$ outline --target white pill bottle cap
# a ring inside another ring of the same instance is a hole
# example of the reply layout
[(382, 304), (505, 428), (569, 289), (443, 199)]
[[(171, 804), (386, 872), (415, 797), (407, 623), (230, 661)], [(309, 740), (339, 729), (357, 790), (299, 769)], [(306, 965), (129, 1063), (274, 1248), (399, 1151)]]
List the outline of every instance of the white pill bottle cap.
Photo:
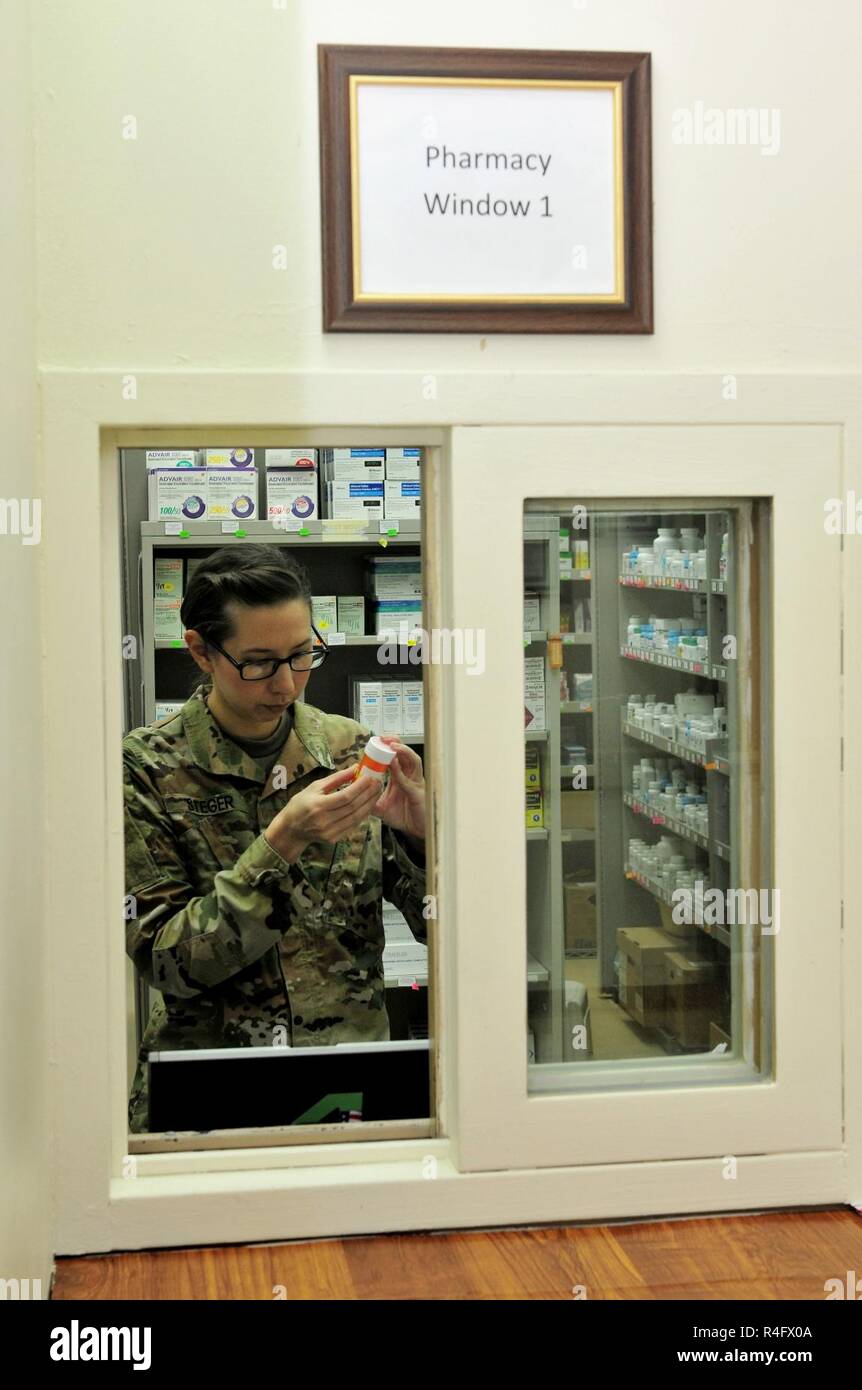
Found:
[(396, 750), (386, 743), (377, 735), (372, 735), (366, 746), (364, 755), (369, 757), (374, 761), (388, 765), (396, 757)]

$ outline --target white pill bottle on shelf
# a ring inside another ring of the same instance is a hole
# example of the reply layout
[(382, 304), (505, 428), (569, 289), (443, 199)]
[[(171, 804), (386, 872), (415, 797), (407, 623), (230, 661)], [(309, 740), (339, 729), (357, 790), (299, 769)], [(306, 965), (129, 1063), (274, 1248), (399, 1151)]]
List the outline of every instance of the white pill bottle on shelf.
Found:
[(665, 573), (665, 566), (663, 562), (664, 553), (668, 550), (676, 549), (679, 532), (673, 528), (659, 528), (657, 536), (653, 542), (653, 554), (654, 574), (658, 576)]

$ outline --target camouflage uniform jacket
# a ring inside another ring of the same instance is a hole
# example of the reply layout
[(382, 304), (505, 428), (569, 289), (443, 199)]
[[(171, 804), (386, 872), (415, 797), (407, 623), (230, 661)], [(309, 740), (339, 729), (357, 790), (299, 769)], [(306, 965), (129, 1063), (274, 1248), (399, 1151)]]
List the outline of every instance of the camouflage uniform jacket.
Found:
[(357, 761), (371, 731), (354, 720), (295, 701), (289, 739), (269, 774), (222, 731), (203, 702), (209, 686), (202, 686), (175, 715), (131, 731), (123, 740), (127, 917), (125, 949), (140, 973), (162, 995), (143, 1036), (129, 1107), (130, 1129), (146, 1129), (146, 1056), (149, 1050), (274, 1044), (273, 1029), (293, 1047), (389, 1038), (383, 974), (382, 897), (397, 905), (420, 940), (426, 941), (424, 852), (373, 815), (337, 843), (313, 842), (290, 864), (267, 843), (262, 833), (290, 798), (311, 783)]

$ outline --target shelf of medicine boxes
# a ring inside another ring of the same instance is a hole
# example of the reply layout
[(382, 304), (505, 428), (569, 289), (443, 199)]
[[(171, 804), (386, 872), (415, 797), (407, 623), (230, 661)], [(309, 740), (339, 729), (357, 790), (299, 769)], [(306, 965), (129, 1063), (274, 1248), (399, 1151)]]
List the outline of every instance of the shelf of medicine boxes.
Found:
[[(653, 824), (665, 827), (681, 838), (697, 846), (708, 849), (710, 845), (709, 836), (694, 829), (684, 821), (656, 810), (642, 801), (633, 792), (623, 791), (623, 801), (631, 810)], [(720, 851), (716, 842), (716, 851), (721, 858), (726, 857)]]
[[(626, 879), (636, 882), (658, 900), (669, 906), (674, 906), (673, 892), (626, 864), (624, 871)], [(717, 924), (697, 923), (698, 929), (709, 935), (714, 937), (727, 947), (731, 946), (731, 936), (727, 929)]]
[[(619, 584), (628, 587), (656, 589), (668, 589), (687, 592), (707, 593), (707, 581), (703, 579), (685, 579), (677, 577), (664, 576), (660, 577), (645, 577), (630, 575), (619, 575)], [(719, 590), (713, 587), (712, 592), (724, 592), (723, 588)], [(726, 582), (715, 580), (712, 585)]]
[(724, 775), (730, 776), (730, 764), (726, 754), (727, 748), (726, 741), (722, 740), (722, 751), (706, 754), (687, 745), (653, 733), (627, 721), (623, 714), (622, 731), (624, 735), (645, 744), (656, 747), (682, 760), (704, 768), (708, 771), (715, 771)]
[(620, 648), (621, 657), (632, 660), (648, 663), (708, 679), (727, 681), (727, 666), (706, 662), (686, 662), (661, 652), (645, 652), (622, 644)]
[[(150, 521), (141, 523), (141, 535), (151, 538), (163, 538), (170, 546), (184, 539), (209, 541), (217, 538), (223, 543), (241, 543), (242, 539), (280, 541), (295, 545), (334, 544), (359, 544), (367, 546), (370, 540), (386, 539), (387, 545), (414, 544), (421, 540), (421, 520), (413, 518), (385, 521), (376, 519), (363, 523), (354, 519), (320, 518), (304, 521), (303, 526), (304, 535), (295, 529), (287, 530), (268, 521), (251, 521), (236, 524), (211, 521), (185, 522), (181, 533), (174, 528), (180, 523)], [(339, 639), (331, 645), (379, 645), (381, 638), (376, 635), (331, 634)], [(183, 648), (185, 644), (182, 639), (153, 641), (152, 645), (155, 650)], [(424, 736), (400, 735), (405, 744), (421, 745), (426, 742)], [(387, 531), (395, 531), (395, 536), (387, 535)]]

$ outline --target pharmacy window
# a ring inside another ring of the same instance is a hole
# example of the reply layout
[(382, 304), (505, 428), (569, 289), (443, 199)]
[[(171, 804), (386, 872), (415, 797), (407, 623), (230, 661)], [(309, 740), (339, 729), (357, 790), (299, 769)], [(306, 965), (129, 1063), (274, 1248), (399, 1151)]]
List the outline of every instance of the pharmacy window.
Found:
[(780, 919), (779, 893), (772, 889), (768, 684), (769, 506), (764, 502), (637, 501), (602, 504), (572, 499), (527, 500), (524, 511), (524, 685), (527, 902), (527, 1022), (529, 1091), (617, 1080), (638, 1063), (660, 1083), (663, 1064), (696, 1063), (702, 1080), (704, 1059), (743, 1058), (761, 1076), (771, 1070), (772, 950)]
[(126, 661), (126, 725), (123, 747), (130, 1150), (158, 1149), (169, 1132), (171, 1148), (424, 1136), (433, 1133), (428, 1030), (428, 937), (434, 897), (426, 877), (421, 495), (422, 451), (419, 447), (307, 446), (300, 438), (290, 446), (121, 449), (126, 634), (136, 634), (138, 661)]

